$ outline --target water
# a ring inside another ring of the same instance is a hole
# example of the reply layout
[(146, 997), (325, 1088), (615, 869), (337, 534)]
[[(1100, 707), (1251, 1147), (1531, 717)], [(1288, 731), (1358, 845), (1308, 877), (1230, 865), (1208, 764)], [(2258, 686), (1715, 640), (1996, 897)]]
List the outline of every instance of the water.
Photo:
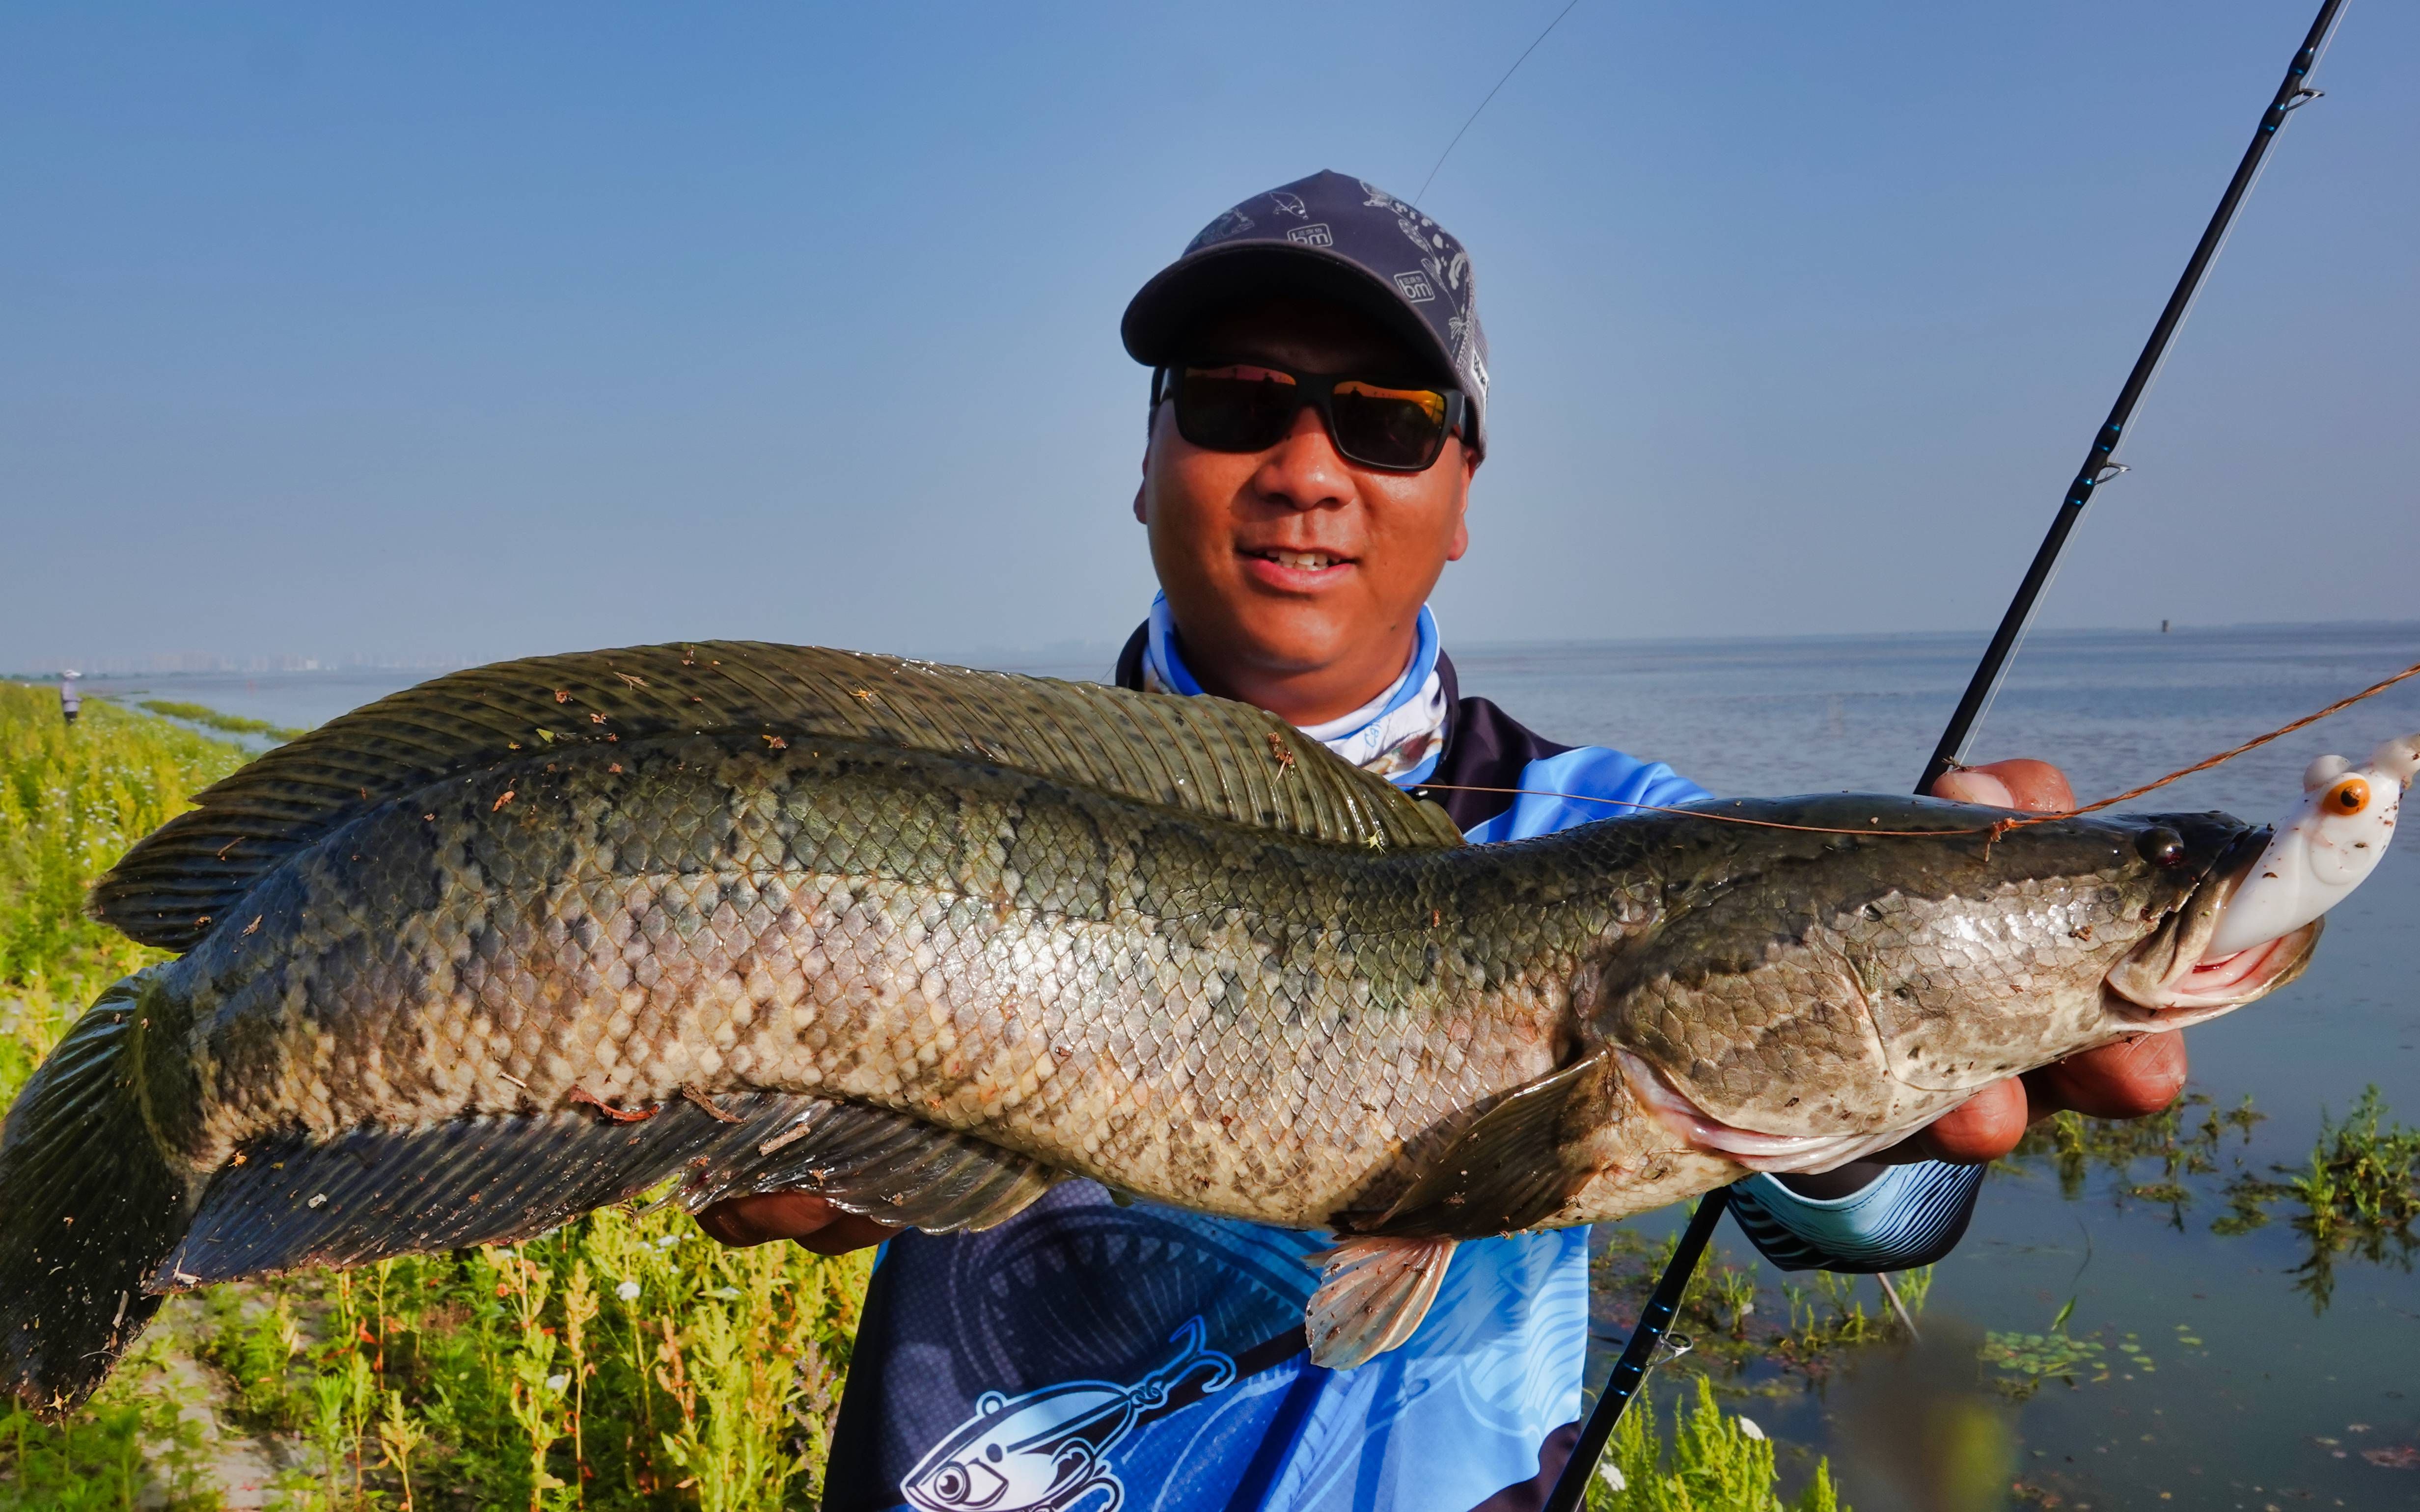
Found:
[[(2225, 1173), (2198, 1182), (2179, 1225), (2164, 1206), (2119, 1201), (2105, 1175), (2068, 1202), (2049, 1176), (1993, 1175), (1964, 1242), (1937, 1273), (1929, 1314), (1991, 1330), (2041, 1332), (2069, 1296), (2077, 1300), (2070, 1331), (2117, 1345), (2132, 1333), (2156, 1365), (2073, 1390), (2055, 1382), (2014, 1412), (2023, 1479), (2081, 1507), (2238, 1506), (2420, 1505), (2420, 1473), (2370, 1464), (2361, 1451), (2420, 1443), (2420, 1388), (2408, 1365), (2420, 1344), (2420, 1288), (2406, 1271), (2344, 1259), (2324, 1313), (2293, 1287), (2304, 1243), (2283, 1219), (2244, 1237), (2211, 1234)], [(1492, 696), (1542, 732), (1662, 757), (1716, 792), (1749, 794), (1837, 789), (1905, 790), (1919, 773), (1979, 651), (1979, 638), (1952, 637), (1488, 648), (1457, 656), (1465, 689)], [(2026, 754), (2058, 763), (2086, 802), (2200, 760), (2420, 660), (2420, 625), (2039, 635), (2029, 642), (1975, 748), (1975, 761)], [(2373, 1082), (2406, 1121), (2420, 1121), (2419, 860), (2408, 841), (2331, 920), (2319, 959), (2305, 977), (2257, 1006), (2190, 1034), (2195, 1086), (2230, 1106), (2248, 1091), (2268, 1118), (2239, 1155), (2250, 1169), (2305, 1161), (2323, 1108), (2340, 1111)], [(2331, 719), (2140, 802), (2145, 809), (2226, 809), (2249, 818), (2275, 818), (2300, 795), (2300, 770), (2320, 751), (2362, 757), (2382, 737), (2420, 731), (2420, 678)], [(1842, 1450), (1826, 1395), (1803, 1392), (1750, 1409), (1777, 1436), (1824, 1449), (1861, 1510), (1894, 1504), (1871, 1470)], [(1777, 1303), (1778, 1273), (1758, 1267), (1764, 1306)], [(1737, 1264), (1747, 1250), (1732, 1232), (1722, 1242)], [(2179, 1347), (2180, 1323), (2202, 1347)]]
[[(1939, 1268), (1929, 1315), (1994, 1330), (2040, 1332), (2072, 1296), (2071, 1332), (2116, 1344), (2132, 1333), (2157, 1365), (2073, 1390), (2055, 1382), (2011, 1412), (2021, 1444), (2018, 1475), (2073, 1507), (2179, 1507), (2420, 1506), (2420, 1473), (2372, 1465), (2361, 1451), (2420, 1443), (2420, 1388), (2407, 1364), (2420, 1349), (2420, 1288), (2407, 1271), (2346, 1258), (2323, 1312), (2293, 1286), (2304, 1242), (2286, 1222), (2232, 1239), (2211, 1233), (2219, 1180), (2202, 1180), (2183, 1212), (2120, 1196), (2105, 1175), (2070, 1202), (2048, 1176), (1994, 1175), (1959, 1251)], [(1980, 649), (1979, 636), (1467, 647), (1456, 653), (1465, 690), (1493, 697), (1532, 726), (1563, 741), (1606, 743), (1665, 760), (1720, 794), (1906, 789), (1918, 773)], [(2196, 761), (2420, 660), (2420, 625), (2044, 634), (2030, 640), (1975, 748), (1974, 760), (2025, 754), (2058, 763), (2087, 801)], [(2257, 1006), (2191, 1034), (2195, 1085), (2228, 1107), (2247, 1092), (2269, 1117), (2237, 1155), (2251, 1170), (2305, 1160), (2323, 1108), (2340, 1111), (2373, 1082), (2405, 1120), (2420, 1121), (2419, 862), (2408, 841), (2330, 922), (2324, 946), (2307, 976)], [(2297, 797), (2303, 765), (2326, 749), (2361, 758), (2381, 738), (2420, 730), (2420, 679), (2168, 791), (2145, 805), (2275, 817)], [(411, 674), (346, 671), (91, 680), (89, 689), (184, 700), (284, 723), (312, 723), (411, 680)], [(1794, 1390), (1752, 1409), (1775, 1435), (1831, 1453), (1850, 1501), (1868, 1512), (1893, 1504), (1888, 1489), (1838, 1442), (1831, 1396)], [(1778, 1303), (1777, 1274), (1759, 1269), (1765, 1306)], [(1100, 668), (1021, 669), (1091, 677)], [(1746, 1245), (1727, 1234), (1722, 1245), (1744, 1262)]]

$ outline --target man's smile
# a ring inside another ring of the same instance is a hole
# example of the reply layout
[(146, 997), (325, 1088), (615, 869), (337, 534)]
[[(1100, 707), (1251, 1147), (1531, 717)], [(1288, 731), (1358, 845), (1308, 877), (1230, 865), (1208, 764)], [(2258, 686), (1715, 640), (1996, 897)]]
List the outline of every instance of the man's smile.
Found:
[(1248, 576), (1266, 585), (1290, 590), (1316, 588), (1335, 581), (1356, 563), (1356, 559), (1336, 551), (1312, 548), (1300, 549), (1270, 547), (1238, 547), (1238, 554), (1245, 560)]

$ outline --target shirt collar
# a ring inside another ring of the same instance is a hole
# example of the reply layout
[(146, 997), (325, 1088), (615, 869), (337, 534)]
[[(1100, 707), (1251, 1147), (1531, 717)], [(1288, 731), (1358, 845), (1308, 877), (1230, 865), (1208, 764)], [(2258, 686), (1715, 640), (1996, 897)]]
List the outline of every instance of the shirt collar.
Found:
[[(1302, 729), (1342, 759), (1406, 787), (1416, 784), (1433, 773), (1441, 748), (1447, 714), (1445, 689), (1437, 670), (1440, 639), (1433, 613), (1424, 605), (1418, 615), (1415, 647), (1402, 674), (1384, 691), (1362, 707), (1338, 718)], [(1165, 594), (1156, 594), (1147, 623), (1141, 671), (1145, 689), (1198, 697), (1204, 691), (1185, 663)]]

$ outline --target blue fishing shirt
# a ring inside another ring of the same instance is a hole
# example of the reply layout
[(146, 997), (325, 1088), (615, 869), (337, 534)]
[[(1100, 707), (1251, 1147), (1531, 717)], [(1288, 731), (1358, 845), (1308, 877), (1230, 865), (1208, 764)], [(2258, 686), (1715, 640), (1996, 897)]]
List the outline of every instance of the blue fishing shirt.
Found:
[[(1326, 1237), (1118, 1200), (1092, 1181), (1065, 1180), (1007, 1224), (976, 1234), (901, 1234), (883, 1248), (861, 1323), (827, 1475), (827, 1512), (1505, 1512), (1538, 1506), (1575, 1437), (1589, 1327), (1589, 1230), (1579, 1227), (1463, 1242), (1423, 1321), (1407, 1342), (1350, 1371), (1311, 1366), (1304, 1350), (1303, 1310), (1320, 1277), (1309, 1261)], [(1463, 699), (1425, 609), (1416, 656), (1393, 692), (1373, 703), (1398, 784), (1444, 807), (1474, 842), (1525, 839), (1628, 811), (1622, 804), (1674, 806), (1709, 795), (1665, 765), (1604, 748), (1565, 748), (1534, 735), (1485, 699)], [(1895, 1269), (1938, 1257), (1962, 1233), (1982, 1169), (1928, 1164), (1898, 1166), (1851, 1196), (1813, 1202), (1761, 1176), (1736, 1187), (1734, 1211), (1752, 1242), (1785, 1268)], [(1120, 657), (1120, 684), (1194, 692), (1165, 624), (1157, 645), (1147, 623)], [(1402, 712), (1426, 699), (1443, 711), (1433, 747), (1423, 750)]]

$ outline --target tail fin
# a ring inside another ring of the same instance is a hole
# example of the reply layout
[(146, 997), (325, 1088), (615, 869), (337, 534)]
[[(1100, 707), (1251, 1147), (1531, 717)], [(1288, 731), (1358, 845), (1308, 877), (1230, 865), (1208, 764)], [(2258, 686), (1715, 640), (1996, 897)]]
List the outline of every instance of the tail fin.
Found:
[(169, 1253), (191, 1222), (192, 1199), (186, 1180), (169, 1165), (147, 1123), (141, 1104), (135, 1045), (140, 1015), (160, 986), (152, 971), (116, 982), (88, 1010), (38, 1069), (9, 1110), (0, 1139), (0, 1386), (47, 1414), (63, 1413), (91, 1395), (163, 1300), (143, 1291), (143, 1280)]

